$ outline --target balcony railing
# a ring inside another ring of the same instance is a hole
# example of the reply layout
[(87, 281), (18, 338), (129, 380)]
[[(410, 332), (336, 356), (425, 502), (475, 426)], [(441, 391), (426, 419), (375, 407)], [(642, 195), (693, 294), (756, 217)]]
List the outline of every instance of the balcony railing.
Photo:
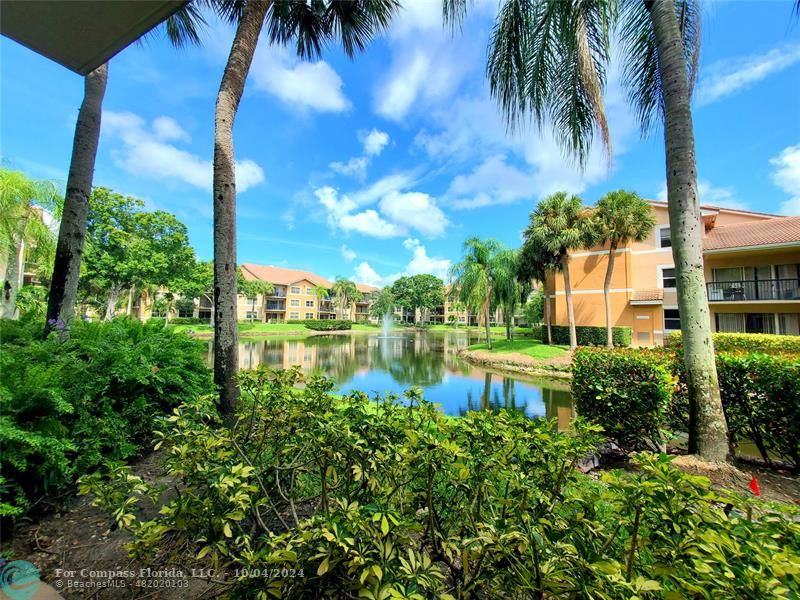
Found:
[(713, 302), (773, 300), (800, 300), (800, 279), (773, 279), (769, 280), (748, 280), (724, 282), (715, 282), (707, 283), (709, 301)]
[(285, 303), (281, 302), (272, 302), (268, 301), (265, 306), (265, 309), (269, 311), (281, 311), (285, 310)]

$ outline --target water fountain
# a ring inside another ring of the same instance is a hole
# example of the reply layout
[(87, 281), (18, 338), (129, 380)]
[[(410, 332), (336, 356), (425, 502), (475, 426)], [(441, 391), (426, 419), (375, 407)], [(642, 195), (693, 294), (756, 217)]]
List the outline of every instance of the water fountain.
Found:
[(383, 317), (382, 322), (382, 337), (387, 338), (389, 337), (389, 333), (391, 329), (393, 322), (393, 318), (390, 313), (386, 313)]

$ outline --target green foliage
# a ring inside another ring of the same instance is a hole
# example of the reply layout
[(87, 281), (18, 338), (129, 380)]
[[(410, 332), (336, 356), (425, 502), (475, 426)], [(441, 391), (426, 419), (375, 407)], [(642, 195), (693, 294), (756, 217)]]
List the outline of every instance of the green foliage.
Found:
[(360, 301), (362, 297), (361, 293), (354, 282), (338, 276), (331, 289), (340, 318), (344, 318), (346, 310), (350, 307), (352, 303)]
[(664, 431), (673, 390), (677, 379), (670, 372), (671, 361), (665, 353), (658, 350), (651, 351), (605, 350), (581, 348), (574, 352), (572, 370), (573, 375), (572, 386), (573, 397), (579, 414), (601, 425), (609, 436), (625, 450), (632, 450), (646, 448), (657, 449), (664, 444)]
[(419, 309), (433, 309), (444, 304), (444, 285), (441, 279), (433, 275), (427, 274), (420, 274), (411, 276), (403, 276), (396, 280), (391, 287), (391, 293), (396, 305), (411, 311)]
[(203, 320), (199, 318), (189, 317), (176, 317), (170, 319), (169, 324), (172, 325), (194, 325), (203, 324), (207, 323), (207, 320)]
[[(800, 336), (765, 334), (731, 333), (714, 333), (712, 336), (716, 352), (758, 352), (771, 354), (778, 353), (795, 353), (800, 354)], [(681, 334), (678, 330), (669, 334), (667, 340), (667, 347), (677, 348), (681, 347)]]
[(386, 315), (393, 315), (393, 313), (396, 303), (391, 287), (387, 287), (382, 289), (374, 295), (373, 299), (369, 306), (369, 310), (370, 316), (380, 319)]
[[(110, 511), (117, 522), (134, 533), (130, 555), (149, 561), (162, 552), (174, 560), (241, 573), (228, 590), (232, 598), (431, 598), (506, 597), (683, 598), (791, 597), (800, 591), (800, 528), (797, 508), (772, 506), (767, 514), (756, 501), (710, 491), (707, 480), (672, 469), (666, 456), (639, 455), (637, 471), (605, 473), (602, 484), (582, 475), (573, 466), (599, 443), (598, 428), (578, 418), (568, 432), (557, 433), (552, 422), (530, 420), (514, 413), (471, 412), (459, 419), (447, 418), (412, 389), (406, 394), (407, 405), (358, 393), (339, 399), (331, 395), (332, 381), (315, 377), (296, 390), (303, 377), (298, 369), (278, 371), (262, 370), (242, 373), (243, 406), (237, 424), (229, 430), (218, 422), (211, 397), (188, 402), (176, 408), (163, 435), (167, 475), (180, 481), (180, 490), (151, 521), (137, 518), (137, 505), (156, 493), (120, 467), (82, 481), (81, 490)], [(247, 573), (272, 573), (274, 569), (289, 576), (247, 577)], [(728, 503), (734, 507), (729, 518), (721, 508)]]
[(544, 319), (544, 303), (545, 299), (543, 289), (538, 290), (524, 306), (523, 309), (528, 325), (532, 328), (536, 324), (542, 323)]
[(352, 328), (352, 321), (348, 320), (328, 319), (320, 319), (318, 320), (305, 320), (301, 321), (308, 329), (324, 331), (343, 330), (348, 330)]
[[(605, 327), (588, 326), (576, 326), (576, 332), (577, 342), (579, 346), (604, 346), (606, 342), (606, 331)], [(630, 327), (612, 327), (612, 337), (615, 346), (621, 346), (625, 347), (630, 346), (631, 342), (632, 331)], [(563, 326), (551, 325), (553, 343), (559, 345), (569, 345), (569, 327)], [(542, 326), (541, 335), (543, 340), (547, 340), (547, 330), (546, 326)]]
[(124, 459), (134, 455), (149, 442), (157, 417), (188, 398), (211, 390), (211, 377), (201, 358), (198, 342), (172, 332), (161, 323), (118, 320), (102, 323), (75, 323), (69, 341), (61, 342), (55, 332), (46, 340), (41, 339), (41, 327), (29, 321), (13, 323), (4, 320), (0, 361), (0, 443), (3, 447), (0, 463), (0, 472), (5, 479), (0, 500), (22, 509), (43, 496), (53, 497), (61, 492), (77, 477), (106, 459)]
[(46, 313), (47, 305), (48, 289), (41, 285), (25, 285), (20, 289), (16, 298), (16, 305), (21, 317), (28, 315), (44, 320)]

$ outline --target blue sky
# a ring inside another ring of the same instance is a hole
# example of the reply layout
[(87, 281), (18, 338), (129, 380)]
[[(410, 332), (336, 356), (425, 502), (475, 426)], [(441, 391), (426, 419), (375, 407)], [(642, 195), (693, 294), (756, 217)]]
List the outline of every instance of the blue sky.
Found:
[[(402, 274), (429, 272), (441, 275), (459, 258), (463, 239), (474, 234), (517, 246), (531, 209), (542, 196), (561, 189), (580, 194), (589, 205), (607, 191), (624, 187), (654, 199), (665, 195), (662, 131), (643, 141), (612, 69), (606, 100), (615, 152), (610, 173), (600, 147), (594, 148), (584, 172), (563, 158), (548, 129), (508, 134), (488, 93), (484, 75), (485, 51), (496, 3), (478, 4), (461, 33), (453, 37), (442, 29), (439, 0), (409, 1), (390, 31), (353, 62), (332, 47), (319, 63), (300, 63), (285, 49), (260, 44), (234, 129), (239, 188), (238, 205), (239, 261), (308, 269), (330, 278), (340, 275), (380, 285)], [(700, 79), (693, 106), (701, 197), (704, 203), (786, 214), (800, 214), (800, 30), (789, 1), (716, 1), (704, 4), (704, 42)], [(211, 168), (214, 101), (233, 31), (213, 21), (201, 48), (174, 50), (159, 38), (126, 49), (111, 61), (95, 183), (144, 199), (149, 207), (171, 211), (186, 223), (199, 258), (212, 258)], [(3, 165), (63, 183), (66, 177), (75, 120), (82, 96), (82, 78), (3, 37), (0, 43), (0, 153)]]

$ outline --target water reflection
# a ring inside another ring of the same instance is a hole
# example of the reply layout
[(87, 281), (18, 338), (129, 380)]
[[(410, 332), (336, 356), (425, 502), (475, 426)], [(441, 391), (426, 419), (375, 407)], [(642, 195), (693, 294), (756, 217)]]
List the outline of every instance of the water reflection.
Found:
[(457, 356), (457, 351), (476, 341), (466, 333), (438, 333), (414, 332), (385, 337), (376, 334), (328, 335), (286, 339), (265, 338), (240, 341), (240, 368), (249, 369), (263, 364), (275, 368), (286, 368), (299, 364), (307, 374), (323, 374), (334, 378), (343, 394), (357, 389), (371, 394), (402, 393), (411, 386), (422, 387), (428, 400), (441, 405), (446, 414), (460, 415), (467, 411), (505, 408), (522, 412), (531, 417), (544, 416), (557, 418), (560, 428), (566, 427), (572, 415), (572, 407), (568, 386), (560, 382), (528, 380), (490, 372), (470, 365)]

